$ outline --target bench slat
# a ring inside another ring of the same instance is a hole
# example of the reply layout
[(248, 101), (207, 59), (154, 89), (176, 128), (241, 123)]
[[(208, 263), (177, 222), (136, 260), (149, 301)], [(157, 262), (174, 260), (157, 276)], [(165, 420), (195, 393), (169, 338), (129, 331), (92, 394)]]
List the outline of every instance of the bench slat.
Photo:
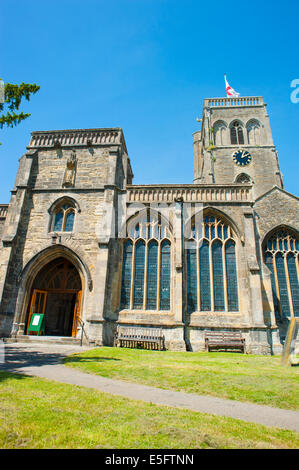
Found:
[(117, 346), (134, 347), (138, 347), (141, 345), (144, 347), (154, 349), (163, 349), (163, 338), (164, 340), (163, 332), (161, 328), (128, 327), (124, 326), (118, 325), (114, 343)]
[(205, 333), (205, 340), (206, 348), (208, 351), (212, 348), (223, 349), (241, 349), (245, 354), (245, 339), (242, 337), (242, 333), (237, 331), (235, 332), (229, 332), (221, 331), (223, 332), (215, 331), (209, 331)]

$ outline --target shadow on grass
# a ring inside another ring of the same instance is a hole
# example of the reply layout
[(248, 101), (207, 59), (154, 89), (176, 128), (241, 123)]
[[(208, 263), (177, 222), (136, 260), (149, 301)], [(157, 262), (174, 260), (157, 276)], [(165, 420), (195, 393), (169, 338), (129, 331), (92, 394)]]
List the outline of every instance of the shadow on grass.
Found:
[[(75, 355), (69, 357), (66, 353), (51, 351), (41, 351), (33, 345), (29, 348), (15, 347), (6, 343), (4, 353), (1, 357), (0, 366), (0, 372), (8, 372), (11, 374), (16, 374), (16, 378), (21, 379), (26, 377), (26, 375), (36, 375), (31, 372), (35, 369), (43, 366), (60, 365), (64, 363), (76, 363), (94, 361), (102, 361), (111, 360), (118, 361), (121, 359), (117, 359), (102, 357), (79, 357)], [(6, 379), (5, 374), (0, 374), (0, 381)]]
[(0, 367), (0, 383), (10, 379), (15, 379), (22, 380), (27, 378), (28, 379), (30, 377), (23, 374), (17, 373), (2, 371)]
[(69, 356), (63, 359), (63, 363), (65, 364), (74, 363), (85, 363), (92, 362), (97, 361), (95, 362), (108, 361), (120, 361), (122, 360), (117, 358), (101, 357), (97, 356), (93, 357), (79, 357), (75, 355), (73, 356)]
[[(42, 352), (32, 347), (29, 349), (16, 347), (9, 345), (5, 345), (4, 361), (0, 363), (0, 372), (5, 372), (6, 371), (13, 374), (24, 374), (17, 377), (18, 378), (24, 378), (25, 374), (30, 375), (30, 367), (41, 367), (45, 365), (56, 365), (61, 364), (62, 360), (66, 355), (58, 352)], [(0, 379), (1, 382), (1, 376)]]

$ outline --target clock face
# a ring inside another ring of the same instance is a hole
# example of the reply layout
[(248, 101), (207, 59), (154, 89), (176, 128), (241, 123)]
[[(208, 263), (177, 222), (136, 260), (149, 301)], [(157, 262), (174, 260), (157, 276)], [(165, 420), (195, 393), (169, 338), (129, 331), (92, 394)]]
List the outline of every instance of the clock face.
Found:
[(240, 166), (244, 166), (249, 164), (251, 162), (252, 158), (249, 152), (248, 151), (239, 149), (233, 153), (233, 159), (236, 164)]

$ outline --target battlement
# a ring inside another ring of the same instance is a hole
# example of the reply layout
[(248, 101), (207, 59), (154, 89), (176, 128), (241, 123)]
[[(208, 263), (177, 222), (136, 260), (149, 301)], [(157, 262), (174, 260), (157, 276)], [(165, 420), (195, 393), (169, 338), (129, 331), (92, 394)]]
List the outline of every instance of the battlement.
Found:
[(39, 148), (72, 147), (100, 146), (111, 145), (123, 145), (126, 152), (127, 152), (126, 146), (122, 129), (120, 128), (97, 128), (95, 129), (73, 129), (63, 130), (41, 131), (36, 131), (32, 132), (30, 142), (28, 148), (31, 149)]

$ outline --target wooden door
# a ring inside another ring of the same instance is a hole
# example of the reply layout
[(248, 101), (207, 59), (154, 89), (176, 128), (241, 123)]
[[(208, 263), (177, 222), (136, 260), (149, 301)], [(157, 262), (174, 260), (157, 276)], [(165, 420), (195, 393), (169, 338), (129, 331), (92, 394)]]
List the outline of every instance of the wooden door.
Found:
[(76, 295), (76, 298), (74, 310), (73, 324), (72, 331), (72, 336), (75, 337), (76, 337), (78, 326), (79, 328), (79, 322), (81, 314), (81, 305), (82, 291), (78, 291)]
[(31, 318), (33, 313), (40, 313), (45, 314), (46, 305), (47, 297), (47, 291), (43, 290), (34, 289), (32, 295), (30, 305), (29, 314), (26, 333), (28, 333), (28, 329), (30, 324)]

